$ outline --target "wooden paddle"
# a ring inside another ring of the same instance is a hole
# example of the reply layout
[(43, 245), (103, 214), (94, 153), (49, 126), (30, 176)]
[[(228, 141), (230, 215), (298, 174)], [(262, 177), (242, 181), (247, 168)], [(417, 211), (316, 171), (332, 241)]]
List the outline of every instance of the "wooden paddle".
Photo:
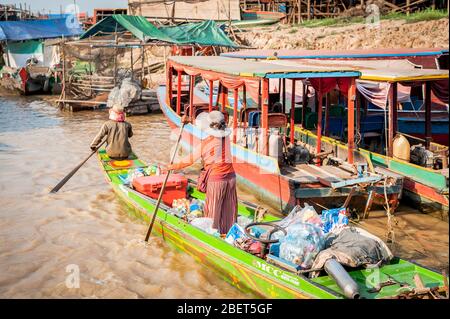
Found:
[[(167, 182), (171, 171), (169, 170), (166, 175), (163, 183), (161, 189), (152, 217), (145, 239), (145, 242), (148, 242), (154, 223), (156, 215), (160, 205), (165, 188)], [(178, 138), (176, 143), (174, 152), (173, 153), (170, 161), (170, 165), (172, 165), (175, 158), (182, 135), (183, 130), (186, 123), (182, 121), (182, 124)]]
[(54, 193), (58, 192), (71, 177), (77, 172), (92, 155), (96, 153), (101, 146), (106, 142), (106, 138), (102, 143), (97, 146), (95, 150), (92, 151), (90, 155), (86, 158), (77, 166), (66, 176), (50, 191), (50, 193)]

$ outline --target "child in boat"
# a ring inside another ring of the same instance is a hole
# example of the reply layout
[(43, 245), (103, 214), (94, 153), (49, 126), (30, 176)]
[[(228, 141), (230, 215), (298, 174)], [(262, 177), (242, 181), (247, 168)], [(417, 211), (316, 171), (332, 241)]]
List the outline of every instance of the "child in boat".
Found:
[[(167, 167), (168, 170), (179, 170), (189, 166), (199, 159), (203, 159), (204, 170), (207, 171), (205, 211), (206, 216), (213, 219), (213, 228), (218, 229), (219, 233), (225, 235), (237, 219), (237, 202), (236, 177), (232, 162), (230, 142), (229, 136), (231, 132), (227, 127), (225, 121), (224, 114), (218, 111), (213, 111), (209, 113), (201, 113), (196, 120), (196, 125), (209, 135), (207, 138), (202, 140), (201, 144), (194, 148), (193, 154), (189, 154), (178, 162)], [(184, 117), (183, 122), (188, 121)]]
[(114, 106), (109, 110), (109, 120), (103, 124), (99, 132), (92, 142), (90, 148), (94, 151), (105, 136), (107, 140), (106, 151), (110, 158), (116, 160), (123, 160), (129, 157), (132, 151), (129, 138), (133, 136), (132, 128), (131, 124), (125, 121), (125, 114), (122, 108)]

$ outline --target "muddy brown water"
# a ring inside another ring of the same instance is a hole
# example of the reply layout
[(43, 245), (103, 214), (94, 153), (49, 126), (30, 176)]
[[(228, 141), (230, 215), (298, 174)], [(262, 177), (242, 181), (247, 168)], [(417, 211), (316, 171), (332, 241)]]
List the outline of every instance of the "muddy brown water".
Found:
[[(57, 194), (48, 194), (49, 190), (89, 153), (89, 143), (107, 116), (105, 111), (71, 113), (58, 111), (52, 104), (36, 98), (0, 96), (0, 298), (64, 298), (69, 297), (108, 298), (244, 298), (253, 296), (245, 295), (224, 281), (212, 271), (197, 263), (190, 256), (172, 249), (159, 238), (153, 238), (147, 247), (143, 241), (147, 226), (139, 220), (131, 218), (127, 213), (123, 203), (118, 200), (105, 180), (96, 160), (92, 158), (79, 171)], [(420, 214), (409, 208), (404, 208), (399, 215), (396, 236), (397, 244), (394, 251), (402, 257), (410, 258), (427, 266), (437, 268), (448, 268), (448, 224), (432, 217)], [(132, 139), (133, 149), (147, 162), (167, 162), (172, 141), (168, 143), (171, 131), (160, 113), (147, 116), (131, 117), (127, 120), (132, 123), (135, 135)], [(375, 212), (362, 225), (383, 238), (387, 221), (382, 212)], [(79, 287), (69, 278), (79, 270)], [(249, 193), (240, 193), (247, 200), (257, 200)]]

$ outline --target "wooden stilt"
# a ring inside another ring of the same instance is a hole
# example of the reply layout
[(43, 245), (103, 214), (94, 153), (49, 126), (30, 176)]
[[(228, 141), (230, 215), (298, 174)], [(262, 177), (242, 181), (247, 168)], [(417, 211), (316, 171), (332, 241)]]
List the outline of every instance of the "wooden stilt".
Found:
[(261, 116), (262, 138), (262, 154), (267, 155), (268, 155), (268, 116), (269, 84), (269, 80), (267, 79), (263, 79), (262, 86), (262, 112)]
[(348, 93), (348, 134), (347, 138), (348, 142), (348, 162), (349, 164), (353, 164), (354, 160), (353, 156), (353, 152), (355, 147), (354, 142), (354, 137), (355, 121), (354, 117), (355, 109), (355, 100), (356, 88), (355, 79), (352, 79), (351, 82)]
[(387, 155), (392, 158), (393, 152), (393, 142), (397, 129), (397, 83), (395, 82), (391, 84), (391, 87), (389, 101), (388, 124), (388, 150)]
[(195, 76), (193, 75), (190, 76), (189, 87), (189, 117), (192, 123), (193, 119), (193, 115), (194, 117), (193, 110), (194, 92)]
[(214, 81), (210, 80), (209, 83), (209, 92), (210, 90), (209, 99), (209, 106), (208, 111), (210, 112), (212, 111), (213, 103), (213, 95), (214, 85)]
[[(321, 152), (321, 147), (322, 127), (322, 103), (323, 97), (321, 89), (321, 80), (319, 83), (319, 88), (316, 92), (318, 101), (317, 108), (317, 135), (316, 150), (316, 154), (322, 153)], [(321, 162), (320, 158), (316, 158), (316, 164), (321, 166)]]
[(239, 103), (238, 94), (238, 88), (234, 89), (234, 95), (233, 116), (233, 143), (236, 143), (237, 128), (238, 120), (238, 101)]
[(177, 100), (176, 111), (179, 116), (181, 113), (181, 95), (182, 77), (182, 72), (183, 71), (179, 70), (177, 72)]
[(291, 100), (290, 119), (290, 144), (293, 145), (294, 145), (295, 137), (295, 89), (296, 81), (294, 78), (292, 81), (292, 93)]
[(428, 148), (429, 150), (432, 139), (432, 135), (431, 116), (431, 83), (432, 82), (428, 81), (425, 84), (425, 144), (427, 150)]

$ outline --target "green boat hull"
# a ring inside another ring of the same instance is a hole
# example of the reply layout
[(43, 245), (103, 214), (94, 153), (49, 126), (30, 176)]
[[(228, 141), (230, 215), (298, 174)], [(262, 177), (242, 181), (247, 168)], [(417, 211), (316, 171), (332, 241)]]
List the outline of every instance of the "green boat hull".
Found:
[[(218, 237), (208, 234), (177, 217), (167, 212), (168, 206), (162, 205), (157, 213), (154, 228), (154, 233), (162, 237), (165, 242), (179, 250), (191, 255), (196, 261), (214, 270), (225, 280), (238, 289), (253, 296), (265, 298), (312, 298), (329, 299), (344, 298), (340, 290), (331, 278), (324, 276), (312, 279), (290, 272), (237, 248)], [(120, 176), (127, 173), (129, 169), (113, 169), (104, 159), (108, 157), (102, 149), (99, 153), (99, 159), (108, 181), (116, 193), (127, 206), (129, 213), (144, 221), (149, 223), (155, 207), (156, 201), (125, 186)], [(385, 270), (390, 272), (394, 276), (406, 271), (409, 277), (401, 280), (413, 283), (412, 278), (409, 278), (412, 273), (420, 272), (421, 277), (426, 286), (443, 286), (439, 274), (404, 261), (382, 267), (380, 273), (386, 277)], [(349, 274), (367, 289), (367, 278), (373, 275), (371, 271), (365, 270), (357, 270)], [(365, 298), (380, 298), (394, 295), (392, 291), (386, 288), (395, 288), (395, 285), (391, 287), (385, 287), (378, 293), (362, 293)], [(239, 204), (238, 209), (240, 215), (252, 217), (255, 211), (247, 205)], [(190, 196), (204, 200), (204, 195), (191, 186), (189, 190)], [(132, 168), (146, 166), (142, 161), (135, 159)], [(277, 220), (275, 216), (267, 215), (263, 220), (268, 221)]]

